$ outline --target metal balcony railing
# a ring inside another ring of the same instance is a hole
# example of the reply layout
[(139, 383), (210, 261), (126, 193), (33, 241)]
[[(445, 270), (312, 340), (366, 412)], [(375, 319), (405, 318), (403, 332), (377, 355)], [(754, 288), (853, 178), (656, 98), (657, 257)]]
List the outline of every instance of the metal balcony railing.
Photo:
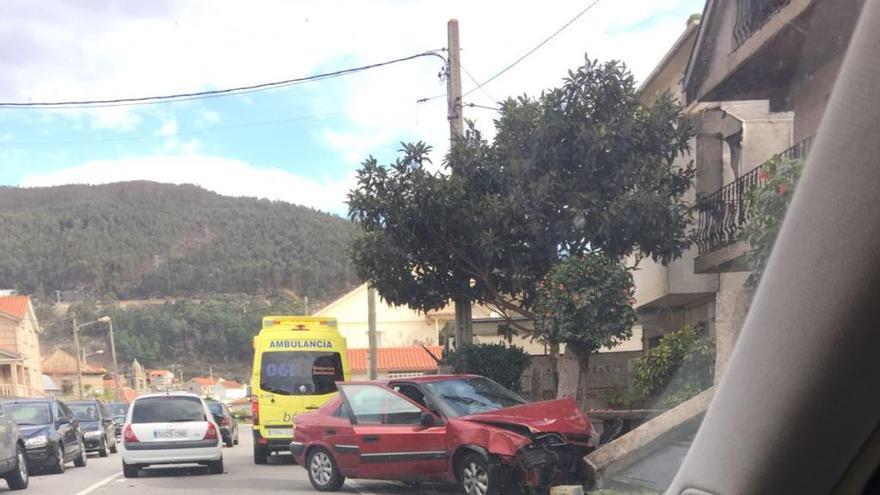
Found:
[[(724, 186), (714, 193), (703, 197), (698, 200), (696, 206), (698, 214), (697, 225), (694, 234), (694, 241), (701, 255), (736, 242), (743, 227), (749, 220), (749, 207), (746, 192), (763, 180), (760, 174), (763, 164), (744, 174), (734, 181)], [(812, 137), (806, 139), (777, 155), (784, 156), (791, 159), (806, 158), (812, 143)]]
[(790, 0), (737, 0), (736, 5), (736, 18), (733, 30), (734, 47), (738, 47), (767, 21), (771, 16), (790, 3)]

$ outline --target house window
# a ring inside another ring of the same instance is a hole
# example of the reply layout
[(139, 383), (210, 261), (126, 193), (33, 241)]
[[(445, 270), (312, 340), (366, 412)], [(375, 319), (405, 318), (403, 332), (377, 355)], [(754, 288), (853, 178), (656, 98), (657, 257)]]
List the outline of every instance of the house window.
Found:
[(415, 377), (423, 376), (426, 374), (423, 372), (419, 372), (392, 372), (387, 375), (391, 379), (395, 379)]

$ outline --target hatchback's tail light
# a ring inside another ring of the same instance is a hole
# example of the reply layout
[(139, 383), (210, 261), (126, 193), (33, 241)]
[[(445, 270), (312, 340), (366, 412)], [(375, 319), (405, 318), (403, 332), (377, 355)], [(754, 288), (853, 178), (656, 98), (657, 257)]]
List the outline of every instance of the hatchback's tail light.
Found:
[(205, 435), (204, 434), (203, 440), (216, 440), (218, 437), (216, 428), (213, 423), (209, 422), (207, 428)]
[(230, 425), (230, 421), (229, 417), (225, 416), (222, 416), (220, 422), (220, 426), (225, 427), (229, 427)]
[(136, 443), (140, 441), (135, 434), (132, 428), (131, 424), (126, 424), (124, 428), (123, 438), (125, 443)]
[(253, 425), (259, 425), (259, 402), (257, 396), (253, 396), (251, 400), (251, 405), (253, 421)]

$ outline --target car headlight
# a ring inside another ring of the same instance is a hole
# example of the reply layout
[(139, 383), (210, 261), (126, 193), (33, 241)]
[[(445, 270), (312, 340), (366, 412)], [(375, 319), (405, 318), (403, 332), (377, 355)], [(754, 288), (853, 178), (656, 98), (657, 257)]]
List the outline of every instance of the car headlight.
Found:
[(99, 430), (94, 430), (96, 431), (87, 431), (82, 434), (86, 438), (91, 438), (98, 437), (102, 436), (103, 432)]
[(29, 438), (25, 440), (25, 447), (38, 447), (45, 446), (48, 442), (48, 437), (45, 435), (40, 435)]

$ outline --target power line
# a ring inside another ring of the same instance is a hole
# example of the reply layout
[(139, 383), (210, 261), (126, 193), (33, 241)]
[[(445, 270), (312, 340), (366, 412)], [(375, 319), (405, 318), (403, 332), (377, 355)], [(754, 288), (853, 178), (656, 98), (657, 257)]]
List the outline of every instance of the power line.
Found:
[(594, 0), (594, 1), (554, 32), (534, 47), (492, 76), (483, 82), (463, 94), (462, 97), (467, 96), (494, 80), (515, 66), (535, 52), (575, 22), (594, 7), (600, 0)]
[(464, 106), (474, 108), (478, 108), (496, 111), (500, 111), (501, 109), (502, 108), (482, 105), (474, 103), (467, 103), (469, 104), (464, 104)]
[(0, 108), (86, 108), (131, 105), (183, 101), (197, 99), (220, 97), (236, 94), (243, 94), (289, 86), (314, 81), (332, 78), (403, 62), (426, 56), (437, 56), (445, 61), (444, 57), (438, 53), (439, 50), (431, 50), (400, 58), (309, 76), (265, 83), (214, 90), (172, 94), (156, 96), (135, 97), (97, 100), (79, 100), (44, 102), (0, 102)]
[(490, 101), (494, 102), (498, 100), (496, 100), (481, 86), (479, 86), (479, 82), (476, 79), (464, 66), (460, 64), (462, 69), (468, 77), (473, 83), (478, 85), (482, 91), (484, 95), (488, 97)]

